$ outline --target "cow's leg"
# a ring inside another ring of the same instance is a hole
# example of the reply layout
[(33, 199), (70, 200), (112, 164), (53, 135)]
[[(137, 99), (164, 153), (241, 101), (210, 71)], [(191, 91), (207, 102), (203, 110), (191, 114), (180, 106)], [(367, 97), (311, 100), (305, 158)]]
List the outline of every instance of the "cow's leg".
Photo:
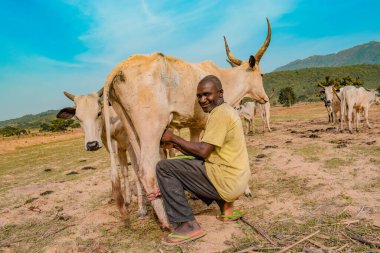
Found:
[(266, 128), (265, 124), (266, 126), (265, 119), (265, 114), (264, 109), (263, 107), (260, 115), (262, 126), (262, 130), (264, 134), (265, 131), (265, 126)]
[(271, 132), (270, 123), (270, 105), (268, 101), (268, 105), (265, 106), (265, 118), (267, 127), (269, 132)]
[[(110, 153), (111, 165), (111, 174), (112, 190), (112, 194), (116, 202), (117, 207), (121, 215), (121, 217), (124, 221), (127, 217), (127, 210), (124, 204), (124, 198), (122, 193), (120, 179), (119, 174), (117, 170), (117, 167), (114, 155), (114, 153)], [(113, 148), (113, 150), (117, 150), (117, 145), (116, 141), (112, 140), (111, 139), (111, 144)]]
[(340, 124), (338, 124), (337, 129), (338, 132), (340, 130), (342, 133), (344, 125), (344, 121), (346, 117), (346, 102), (344, 96), (343, 96), (341, 101), (340, 108)]
[[(139, 166), (139, 170), (141, 181), (147, 193), (148, 194), (156, 192), (158, 188), (156, 176), (156, 164), (161, 160), (159, 154), (159, 146), (161, 135), (156, 133), (164, 132), (164, 127), (160, 130), (151, 130), (152, 135), (142, 135), (140, 138), (141, 147), (141, 151), (140, 158), (137, 160), (140, 162)], [(161, 222), (163, 227), (169, 227), (169, 225), (163, 203), (161, 199), (157, 197), (157, 199), (150, 201), (158, 217)]]
[(129, 205), (131, 202), (131, 192), (128, 175), (128, 163), (127, 159), (126, 150), (122, 148), (119, 148), (118, 151), (118, 156), (120, 168), (124, 179), (124, 190), (125, 204)]
[(249, 131), (249, 120), (248, 119), (244, 119), (245, 127), (245, 134), (248, 135)]
[(248, 133), (253, 133), (253, 128), (252, 119), (249, 119), (248, 122), (248, 129), (249, 129)]
[(369, 122), (368, 117), (368, 115), (369, 107), (365, 107), (364, 110), (364, 116), (366, 123), (367, 126), (370, 130), (372, 127)]
[(352, 133), (353, 133), (352, 123), (353, 115), (353, 108), (350, 106), (349, 105), (347, 112), (348, 120), (348, 124), (349, 132)]
[(159, 155), (160, 153), (161, 160), (163, 160), (167, 159), (167, 150), (164, 148), (160, 148), (159, 151)]
[(354, 114), (355, 116), (355, 129), (358, 133), (359, 129), (360, 117), (360, 113), (357, 109)]
[[(148, 194), (157, 190), (157, 185), (155, 169), (157, 163), (160, 159), (159, 150), (159, 145), (161, 136), (168, 122), (160, 122), (157, 120), (153, 120), (153, 126), (149, 128), (148, 132), (144, 121), (132, 121), (130, 115), (122, 108), (118, 102), (114, 102), (113, 106), (120, 118), (124, 127), (127, 129), (128, 136), (135, 155), (136, 155), (138, 167), (138, 175), (145, 190)], [(162, 200), (160, 198), (150, 201), (160, 221), (163, 228), (169, 228), (169, 223), (164, 209)], [(141, 110), (134, 116), (143, 119), (157, 119), (158, 113), (151, 115), (142, 115)], [(144, 124), (135, 126), (136, 123)], [(169, 115), (165, 118), (168, 119)], [(161, 127), (157, 127), (158, 124)], [(124, 101), (125, 104), (128, 104)]]
[(140, 182), (140, 178), (137, 176), (139, 175), (138, 170), (138, 166), (136, 157), (131, 146), (129, 146), (128, 149), (129, 156), (131, 161), (132, 170), (133, 182), (135, 183), (137, 191), (137, 196), (138, 208), (137, 215), (138, 217), (142, 217), (146, 216), (147, 213), (146, 206), (143, 199), (143, 190)]

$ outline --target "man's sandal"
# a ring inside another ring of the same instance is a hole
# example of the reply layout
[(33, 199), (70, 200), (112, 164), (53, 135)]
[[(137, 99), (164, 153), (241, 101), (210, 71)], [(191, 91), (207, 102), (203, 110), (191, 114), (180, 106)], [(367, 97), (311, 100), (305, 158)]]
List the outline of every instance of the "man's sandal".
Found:
[[(166, 237), (161, 240), (161, 244), (168, 246), (174, 246), (193, 241), (202, 237), (206, 235), (206, 232), (202, 231), (202, 233), (194, 236), (187, 236), (171, 233)], [(170, 239), (179, 239), (181, 240), (176, 240), (171, 242)]]
[(221, 214), (219, 211), (216, 218), (219, 220), (224, 222), (235, 221), (243, 217), (244, 213), (240, 210), (233, 210), (233, 213), (229, 215)]

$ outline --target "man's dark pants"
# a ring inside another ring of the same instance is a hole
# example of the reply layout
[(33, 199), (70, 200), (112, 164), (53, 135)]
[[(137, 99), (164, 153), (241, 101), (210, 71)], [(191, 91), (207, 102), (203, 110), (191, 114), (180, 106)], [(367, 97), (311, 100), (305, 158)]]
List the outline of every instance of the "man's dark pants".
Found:
[(188, 191), (209, 205), (215, 200), (220, 207), (224, 205), (224, 201), (220, 196), (217, 191), (208, 178), (203, 160), (177, 159), (162, 160), (158, 163), (156, 169), (157, 178), (165, 209), (170, 223), (174, 224), (175, 223), (191, 221), (195, 219), (191, 208), (185, 195), (185, 191)]

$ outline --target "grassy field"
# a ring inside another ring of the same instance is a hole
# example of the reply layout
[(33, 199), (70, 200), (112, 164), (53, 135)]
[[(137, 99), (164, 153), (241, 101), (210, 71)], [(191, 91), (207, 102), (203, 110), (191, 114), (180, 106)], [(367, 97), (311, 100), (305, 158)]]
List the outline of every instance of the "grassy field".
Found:
[[(142, 219), (136, 217), (137, 206), (135, 202), (128, 207), (130, 214), (129, 219), (123, 224), (111, 196), (109, 159), (105, 148), (95, 152), (84, 151), (82, 136), (70, 134), (38, 144), (40, 136), (29, 137), (35, 139), (1, 139), (1, 145), (11, 145), (17, 143), (17, 149), (4, 149), (0, 158), (0, 252), (235, 252), (251, 247), (251, 252), (275, 252), (313, 233), (319, 232), (310, 239), (292, 248), (287, 252), (299, 252), (309, 250), (316, 252), (380, 252), (374, 247), (351, 238), (356, 235), (374, 242), (380, 242), (380, 106), (374, 106), (370, 112), (373, 129), (362, 127), (357, 134), (337, 133), (327, 122), (327, 116), (322, 103), (300, 104), (290, 108), (274, 107), (271, 111), (272, 133), (262, 132), (260, 121), (256, 120), (256, 133), (246, 137), (252, 174), (250, 185), (254, 197), (240, 197), (235, 206), (245, 212), (244, 221), (224, 223), (215, 219), (217, 208), (214, 204), (208, 207), (197, 200), (190, 200), (197, 219), (208, 234), (200, 240), (175, 248), (165, 247), (160, 244), (160, 237), (167, 233), (161, 231), (157, 220), (148, 204), (148, 216)], [(247, 223), (260, 227), (274, 241), (273, 245)], [(188, 131), (181, 131), (182, 136), (188, 136)]]

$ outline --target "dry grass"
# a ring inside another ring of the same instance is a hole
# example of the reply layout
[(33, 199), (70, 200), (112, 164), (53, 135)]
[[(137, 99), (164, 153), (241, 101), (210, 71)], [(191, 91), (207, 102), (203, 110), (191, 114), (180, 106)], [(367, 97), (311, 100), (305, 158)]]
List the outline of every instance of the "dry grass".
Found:
[[(326, 118), (324, 107), (319, 103), (288, 108), (272, 107), (272, 125), (275, 130), (271, 133), (261, 132), (261, 122), (256, 134), (246, 137), (252, 173), (251, 187), (253, 198), (240, 197), (235, 206), (245, 211), (245, 219), (261, 227), (281, 247), (291, 244), (304, 236), (318, 230), (322, 231), (312, 239), (327, 248), (336, 249), (348, 243), (347, 252), (367, 252), (376, 250), (361, 243), (355, 243), (343, 235), (351, 231), (374, 241), (380, 241), (380, 229), (373, 225), (375, 219), (380, 216), (380, 193), (379, 162), (380, 153), (379, 120), (373, 123), (376, 127), (353, 135), (335, 133), (325, 124)], [(76, 252), (160, 252), (223, 252), (231, 252), (252, 246), (263, 247), (271, 246), (266, 240), (245, 223), (239, 221), (228, 240), (209, 241), (207, 236), (216, 235), (217, 239), (223, 230), (229, 232), (232, 226), (217, 223), (214, 218), (215, 206), (207, 207), (199, 201), (190, 200), (195, 213), (205, 216), (209, 227), (203, 227), (209, 232), (206, 237), (196, 242), (179, 247), (164, 247), (160, 245), (160, 238), (163, 234), (150, 206), (147, 219), (138, 219), (135, 215), (138, 206), (134, 203), (129, 206), (130, 218), (125, 224), (121, 222), (114, 203), (110, 202), (109, 159), (105, 149), (94, 152), (84, 152), (82, 136), (67, 137), (38, 144), (19, 146), (16, 150), (7, 151), (0, 158), (0, 251), (11, 252), (71, 251)], [(299, 252), (310, 246), (310, 242), (304, 242), (289, 252)], [(2, 139), (0, 143), (8, 144), (18, 140)], [(188, 139), (189, 131), (182, 130), (181, 135)], [(96, 170), (81, 170), (86, 166), (93, 166)], [(320, 138), (309, 138), (311, 134), (316, 134)], [(356, 223), (346, 224), (356, 219)]]

